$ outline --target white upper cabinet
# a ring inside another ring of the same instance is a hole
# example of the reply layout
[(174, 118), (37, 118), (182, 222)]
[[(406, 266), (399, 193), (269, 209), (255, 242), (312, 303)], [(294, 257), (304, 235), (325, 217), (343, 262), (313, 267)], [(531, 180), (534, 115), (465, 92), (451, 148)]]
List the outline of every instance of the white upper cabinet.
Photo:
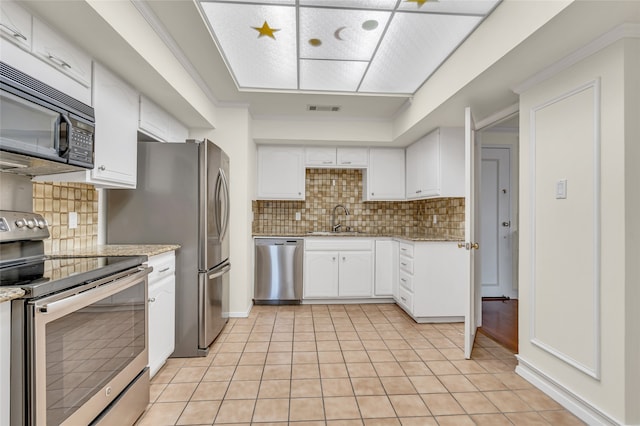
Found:
[(138, 93), (106, 68), (97, 63), (94, 67), (93, 97), (96, 121), (94, 147), (94, 168), (90, 170), (77, 172), (35, 177), (35, 181), (54, 181), (86, 183), (105, 188), (135, 188), (137, 176), (137, 139), (138, 117)]
[(153, 138), (163, 142), (178, 142), (185, 141), (188, 137), (188, 128), (167, 112), (146, 97), (141, 95), (140, 100), (139, 125), (139, 130), (143, 133)]
[(25, 9), (21, 7), (19, 3), (11, 0), (2, 0), (0, 4), (0, 44), (1, 60), (7, 64), (52, 87), (86, 104), (91, 105), (91, 57), (61, 36)]
[(336, 165), (336, 147), (310, 147), (305, 149), (305, 165), (308, 167), (331, 167)]
[(367, 167), (368, 163), (368, 148), (337, 148), (337, 154), (336, 152), (337, 162), (336, 160), (337, 165), (343, 167), (352, 168)]
[(76, 47), (61, 36), (37, 18), (33, 16), (33, 39), (32, 50), (34, 54), (59, 71), (68, 75), (83, 85), (89, 87), (91, 83), (91, 58), (81, 50)]
[(137, 159), (138, 93), (106, 68), (96, 63), (94, 73), (93, 97), (96, 118), (95, 143), (95, 166), (91, 173), (91, 183), (102, 184), (114, 187), (128, 187), (135, 188), (137, 175)]
[(464, 128), (440, 128), (432, 132), (410, 146), (406, 150), (406, 199), (416, 199), (434, 197), (464, 197)]
[(32, 30), (31, 15), (25, 10), (20, 7), (16, 2), (8, 0), (3, 0), (0, 4), (0, 34), (7, 39), (15, 43), (26, 50), (31, 50), (31, 42)]
[(305, 200), (305, 178), (304, 155), (304, 148), (300, 147), (282, 146), (258, 146), (257, 155), (257, 199), (286, 200)]
[(405, 153), (404, 149), (387, 148), (371, 148), (369, 151), (369, 158), (368, 167), (365, 173), (363, 195), (364, 201), (380, 201), (401, 200), (405, 200)]
[(315, 168), (360, 168), (367, 167), (368, 163), (368, 148), (347, 148), (325, 147), (309, 147), (305, 149), (305, 163), (306, 167)]

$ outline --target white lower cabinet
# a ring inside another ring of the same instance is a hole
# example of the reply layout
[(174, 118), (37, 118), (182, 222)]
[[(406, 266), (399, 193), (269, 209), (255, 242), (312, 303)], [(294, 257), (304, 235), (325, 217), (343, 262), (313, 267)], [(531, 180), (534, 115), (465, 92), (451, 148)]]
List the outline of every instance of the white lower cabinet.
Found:
[(374, 289), (374, 296), (383, 297), (387, 297), (392, 296), (397, 297), (398, 277), (398, 242), (391, 240), (376, 240), (375, 247), (375, 266)]
[(418, 322), (439, 322), (460, 321), (464, 319), (465, 285), (465, 252), (457, 247), (457, 242), (415, 242), (399, 241), (399, 279), (398, 294), (394, 296), (398, 304)]
[(372, 296), (373, 286), (373, 271), (374, 267), (373, 250), (373, 240), (365, 239), (346, 239), (327, 238), (323, 239), (306, 239), (305, 244), (304, 289), (303, 293), (305, 299), (335, 298), (368, 298)]
[(150, 257), (147, 264), (154, 268), (149, 277), (149, 287), (148, 296), (149, 306), (148, 345), (150, 374), (152, 378), (164, 364), (169, 356), (173, 353), (175, 345), (175, 252), (169, 252)]

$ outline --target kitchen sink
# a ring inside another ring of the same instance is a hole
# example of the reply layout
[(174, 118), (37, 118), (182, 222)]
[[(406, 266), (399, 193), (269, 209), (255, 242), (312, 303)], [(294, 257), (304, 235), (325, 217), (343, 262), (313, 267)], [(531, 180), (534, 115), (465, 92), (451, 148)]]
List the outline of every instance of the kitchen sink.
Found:
[(312, 232), (308, 232), (307, 235), (314, 236), (351, 236), (361, 234), (359, 231), (350, 231), (340, 232), (320, 231), (314, 231)]

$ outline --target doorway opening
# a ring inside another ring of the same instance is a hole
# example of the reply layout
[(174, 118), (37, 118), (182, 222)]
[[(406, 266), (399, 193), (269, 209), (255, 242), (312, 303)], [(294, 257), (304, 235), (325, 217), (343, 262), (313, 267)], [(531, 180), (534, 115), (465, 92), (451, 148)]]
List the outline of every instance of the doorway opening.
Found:
[(518, 225), (518, 161), (519, 117), (516, 113), (479, 130), (481, 153), (480, 191), (479, 198), (479, 239), (482, 249), (478, 260), (481, 264), (480, 271), (480, 289), (482, 300), (482, 315), (480, 331), (516, 353), (518, 349), (518, 273), (517, 269)]

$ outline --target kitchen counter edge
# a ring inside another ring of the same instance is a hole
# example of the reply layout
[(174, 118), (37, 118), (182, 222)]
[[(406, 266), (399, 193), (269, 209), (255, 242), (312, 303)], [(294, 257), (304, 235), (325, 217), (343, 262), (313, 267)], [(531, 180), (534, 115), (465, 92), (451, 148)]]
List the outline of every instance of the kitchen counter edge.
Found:
[(10, 301), (14, 299), (21, 298), (25, 293), (24, 289), (18, 288), (4, 287), (0, 287), (0, 303)]
[(114, 256), (127, 256), (144, 255), (148, 257), (179, 249), (182, 246), (175, 244), (107, 244), (94, 247), (79, 249), (66, 250), (50, 253), (50, 255), (60, 256), (77, 257)]
[(464, 241), (464, 239), (441, 237), (417, 236), (393, 235), (372, 234), (364, 233), (357, 233), (341, 234), (339, 233), (327, 235), (322, 235), (305, 233), (299, 234), (294, 233), (280, 234), (268, 233), (270, 234), (253, 234), (253, 238), (389, 238), (408, 241), (419, 242), (457, 242)]

